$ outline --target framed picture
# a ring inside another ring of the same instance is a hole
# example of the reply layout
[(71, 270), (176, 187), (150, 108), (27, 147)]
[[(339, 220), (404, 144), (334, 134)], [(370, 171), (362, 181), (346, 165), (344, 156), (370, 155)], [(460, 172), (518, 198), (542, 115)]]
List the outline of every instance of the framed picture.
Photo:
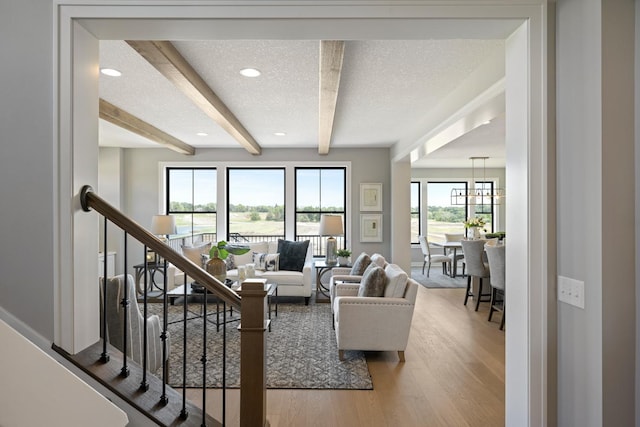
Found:
[(360, 211), (382, 211), (382, 183), (360, 183)]
[(360, 214), (360, 242), (382, 242), (382, 214)]

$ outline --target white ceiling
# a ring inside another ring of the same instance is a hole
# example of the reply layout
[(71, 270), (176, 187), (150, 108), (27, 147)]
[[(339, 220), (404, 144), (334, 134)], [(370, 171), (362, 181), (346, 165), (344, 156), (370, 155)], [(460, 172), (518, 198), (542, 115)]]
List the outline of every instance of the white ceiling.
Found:
[[(362, 40), (346, 41), (331, 147), (390, 147), (412, 135), (424, 135), (433, 129), (425, 127), (428, 118), (438, 114), (437, 106), (490, 58), (504, 51), (504, 40), (460, 39), (438, 40)], [(319, 40), (216, 40), (212, 41), (178, 41), (173, 44), (263, 148), (300, 147), (318, 147), (318, 86)], [(169, 134), (197, 148), (214, 147), (239, 148), (239, 144), (124, 41), (102, 40), (100, 44), (100, 67), (116, 68), (124, 74), (117, 78), (100, 75), (100, 97)], [(487, 167), (504, 166), (504, 115), (456, 139), (413, 163), (413, 167), (470, 167), (469, 156), (489, 156)], [(100, 119), (100, 146), (165, 148)], [(263, 74), (256, 78), (245, 78), (238, 71), (246, 67), (257, 67)], [(276, 136), (273, 132), (285, 132), (286, 136)], [(197, 132), (205, 132), (209, 136), (196, 136)]]

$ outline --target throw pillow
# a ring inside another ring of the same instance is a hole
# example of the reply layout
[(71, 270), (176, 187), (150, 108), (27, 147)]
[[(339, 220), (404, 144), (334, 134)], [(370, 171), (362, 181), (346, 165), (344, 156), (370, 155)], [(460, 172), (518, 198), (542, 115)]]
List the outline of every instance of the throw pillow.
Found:
[(371, 259), (367, 253), (362, 252), (353, 264), (350, 275), (362, 276), (367, 267), (371, 263)]
[(279, 262), (279, 270), (297, 271), (302, 272), (305, 262), (310, 241), (308, 240), (298, 242), (278, 239), (278, 245), (277, 250), (280, 255)]
[(274, 271), (279, 271), (279, 253), (271, 254), (263, 253), (259, 253), (253, 252), (253, 261), (255, 265), (255, 270)]
[(386, 275), (384, 269), (376, 265), (376, 266), (366, 271), (361, 280), (358, 292), (358, 297), (379, 297), (383, 296), (386, 284)]
[(197, 265), (202, 267), (201, 255), (208, 255), (211, 248), (212, 242), (208, 242), (193, 246), (181, 245), (183, 255)]
[(384, 293), (384, 297), (403, 298), (406, 287), (408, 278), (408, 276), (405, 271), (401, 269), (398, 265), (394, 264), (388, 264), (385, 269), (385, 273), (387, 277), (388, 281)]

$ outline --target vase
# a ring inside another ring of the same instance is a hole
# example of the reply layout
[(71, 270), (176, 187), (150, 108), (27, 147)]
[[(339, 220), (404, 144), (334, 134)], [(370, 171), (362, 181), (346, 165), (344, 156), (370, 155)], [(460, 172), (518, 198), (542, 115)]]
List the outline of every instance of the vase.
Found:
[(475, 240), (479, 240), (480, 238), (480, 232), (479, 227), (471, 227), (472, 233), (472, 239)]
[(349, 257), (338, 256), (337, 259), (338, 265), (341, 266), (347, 266), (349, 262)]
[(222, 259), (217, 256), (215, 256), (208, 261), (206, 265), (206, 271), (217, 279), (223, 284), (225, 283), (227, 273), (226, 264)]

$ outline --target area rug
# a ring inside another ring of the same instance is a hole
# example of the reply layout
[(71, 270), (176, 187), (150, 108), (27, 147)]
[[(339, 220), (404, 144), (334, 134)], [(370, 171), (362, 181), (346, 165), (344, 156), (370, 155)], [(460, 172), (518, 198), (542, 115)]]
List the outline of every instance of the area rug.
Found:
[(411, 277), (426, 288), (462, 288), (466, 287), (466, 277), (459, 275), (455, 278), (451, 278), (450, 276), (443, 274), (440, 265), (438, 264), (432, 267), (428, 277), (424, 274), (422, 274), (422, 268), (411, 268)]
[[(311, 303), (307, 306), (300, 303), (279, 303), (277, 318), (272, 312), (271, 332), (267, 332), (267, 388), (276, 389), (374, 389), (364, 354), (358, 351), (345, 351), (345, 361), (339, 361), (335, 333), (332, 327), (332, 318), (329, 304), (319, 304)], [(199, 304), (189, 304), (190, 310), (187, 331), (187, 354), (186, 387), (201, 387), (203, 375), (201, 359), (203, 355), (203, 318), (196, 316), (202, 310)], [(183, 381), (182, 367), (183, 341), (182, 303), (169, 307), (169, 319), (171, 323), (168, 328), (170, 333), (169, 384), (175, 387), (182, 387)], [(210, 315), (207, 330), (207, 363), (206, 386), (212, 388), (222, 388), (222, 328), (216, 333), (215, 315)], [(226, 387), (239, 388), (239, 349), (240, 343), (237, 321), (226, 324), (227, 364)], [(227, 320), (239, 317), (234, 310), (234, 316)], [(216, 304), (208, 304), (212, 311)]]

